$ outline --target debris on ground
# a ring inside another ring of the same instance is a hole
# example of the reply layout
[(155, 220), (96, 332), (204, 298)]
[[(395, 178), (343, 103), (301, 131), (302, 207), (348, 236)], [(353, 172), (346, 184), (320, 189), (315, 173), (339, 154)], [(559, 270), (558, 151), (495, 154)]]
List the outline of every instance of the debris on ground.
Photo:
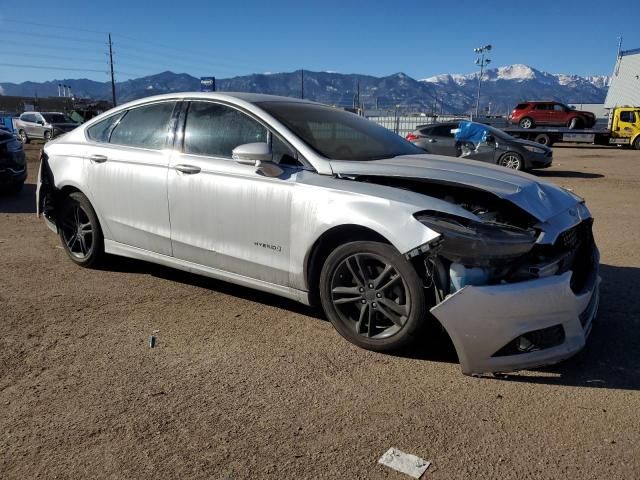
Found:
[(392, 469), (410, 476), (418, 480), (432, 463), (414, 455), (406, 453), (392, 447), (384, 453), (382, 457), (377, 462)]
[(154, 335), (150, 335), (149, 338), (148, 342), (149, 348), (154, 348), (156, 343), (156, 338)]

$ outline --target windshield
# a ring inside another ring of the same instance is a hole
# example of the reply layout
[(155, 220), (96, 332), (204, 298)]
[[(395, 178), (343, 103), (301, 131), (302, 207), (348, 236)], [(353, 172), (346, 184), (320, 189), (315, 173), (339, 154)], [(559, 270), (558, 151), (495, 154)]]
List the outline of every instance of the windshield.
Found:
[(57, 113), (43, 113), (42, 115), (47, 122), (51, 124), (62, 123), (75, 123), (71, 118), (66, 115)]
[(279, 120), (308, 145), (324, 157), (335, 160), (366, 161), (413, 154), (424, 154), (425, 152), (389, 130), (354, 114), (334, 108), (320, 105), (292, 102), (259, 102), (259, 106)]

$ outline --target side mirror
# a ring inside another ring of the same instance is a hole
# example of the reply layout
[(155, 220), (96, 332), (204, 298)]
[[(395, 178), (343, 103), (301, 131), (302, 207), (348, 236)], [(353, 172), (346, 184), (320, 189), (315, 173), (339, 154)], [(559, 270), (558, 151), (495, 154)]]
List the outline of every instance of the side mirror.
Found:
[(267, 177), (278, 177), (285, 171), (273, 162), (273, 155), (270, 147), (267, 143), (261, 142), (240, 145), (232, 150), (232, 158), (238, 163), (248, 165), (255, 166), (258, 173)]
[(262, 142), (258, 142), (254, 143), (251, 143), (240, 145), (233, 149), (232, 154), (232, 158), (237, 162), (241, 164), (257, 166), (258, 162), (268, 162), (272, 161), (273, 157), (270, 146), (266, 143)]
[(42, 120), (37, 120), (36, 124), (37, 123), (39, 125), (44, 126), (44, 121)]
[(486, 143), (495, 143), (495, 137), (492, 135), (487, 135), (486, 138)]

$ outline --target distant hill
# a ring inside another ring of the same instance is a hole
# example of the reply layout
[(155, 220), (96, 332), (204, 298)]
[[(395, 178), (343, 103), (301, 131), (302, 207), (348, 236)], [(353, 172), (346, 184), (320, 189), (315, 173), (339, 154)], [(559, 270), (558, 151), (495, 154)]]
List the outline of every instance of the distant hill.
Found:
[[(429, 111), (434, 109), (447, 113), (464, 113), (474, 109), (477, 84), (477, 75), (445, 74), (418, 80), (401, 73), (383, 77), (345, 73), (304, 71), (304, 88), (305, 98), (325, 103), (343, 106), (352, 106), (359, 82), (361, 103), (367, 108), (393, 109), (397, 104), (403, 109)], [(605, 76), (580, 77), (576, 75), (550, 74), (525, 65), (518, 64), (487, 70), (483, 81), (481, 105), (486, 108), (490, 103), (492, 113), (506, 113), (519, 101), (536, 99), (555, 100), (567, 103), (600, 103), (604, 102), (610, 78)], [(178, 74), (167, 71), (157, 74), (117, 83), (117, 94), (119, 103), (152, 95), (177, 91), (199, 91), (199, 79), (185, 73)], [(296, 97), (300, 97), (300, 71), (269, 74), (254, 74), (216, 80), (219, 91), (242, 91), (266, 93)], [(110, 82), (98, 82), (86, 79), (65, 79), (46, 82), (0, 83), (0, 93), (7, 95), (30, 96), (57, 96), (59, 83), (70, 85), (75, 96), (109, 100), (111, 96)]]

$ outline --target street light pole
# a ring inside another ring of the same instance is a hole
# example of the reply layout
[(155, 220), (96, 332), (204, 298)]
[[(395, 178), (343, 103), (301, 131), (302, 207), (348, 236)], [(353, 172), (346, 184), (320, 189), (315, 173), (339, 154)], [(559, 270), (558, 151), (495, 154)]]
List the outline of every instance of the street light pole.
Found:
[(480, 57), (477, 57), (475, 63), (480, 66), (480, 73), (478, 79), (477, 93), (475, 113), (475, 117), (479, 117), (480, 100), (481, 84), (484, 71), (484, 67), (488, 65), (492, 61), (488, 58), (485, 58), (485, 54), (492, 49), (492, 46), (489, 44), (482, 47), (476, 48), (475, 47), (474, 52)]

